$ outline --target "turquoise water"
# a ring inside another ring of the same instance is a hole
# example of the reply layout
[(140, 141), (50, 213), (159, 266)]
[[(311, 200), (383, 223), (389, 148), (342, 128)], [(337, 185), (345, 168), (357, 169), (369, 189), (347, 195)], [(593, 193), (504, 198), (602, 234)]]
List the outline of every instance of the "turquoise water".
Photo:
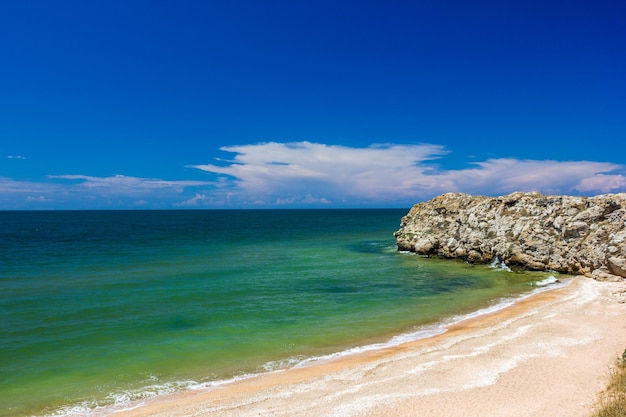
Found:
[(406, 210), (388, 210), (111, 211), (45, 212), (0, 212), (0, 416), (86, 415), (127, 405), (129, 401), (191, 387), (206, 386), (245, 375), (294, 365), (301, 361), (372, 344), (388, 342), (395, 335), (413, 333), (452, 316), (465, 314), (532, 290), (531, 284), (549, 275), (509, 272), (505, 270), (397, 253), (393, 234)]

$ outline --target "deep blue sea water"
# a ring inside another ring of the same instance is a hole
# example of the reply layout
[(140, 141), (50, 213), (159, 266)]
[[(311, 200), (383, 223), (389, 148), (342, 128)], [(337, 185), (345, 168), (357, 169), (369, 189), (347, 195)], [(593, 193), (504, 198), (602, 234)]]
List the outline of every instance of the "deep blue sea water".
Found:
[(59, 415), (96, 415), (151, 396), (189, 388), (207, 387), (242, 376), (295, 365), (328, 355), (388, 344), (438, 331), (441, 323), (531, 291), (533, 283), (548, 277), (548, 273), (524, 273), (398, 253), (393, 235), (407, 209), (367, 210), (92, 211), (0, 212), (0, 417)]

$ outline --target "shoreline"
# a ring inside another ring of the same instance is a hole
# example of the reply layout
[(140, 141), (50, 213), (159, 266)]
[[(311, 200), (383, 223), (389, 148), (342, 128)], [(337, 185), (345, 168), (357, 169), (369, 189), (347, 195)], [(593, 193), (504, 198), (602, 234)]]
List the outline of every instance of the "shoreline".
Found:
[(626, 306), (623, 302), (626, 283), (607, 283), (577, 276), (567, 286), (536, 293), (500, 310), (460, 321), (447, 326), (445, 333), (393, 346), (346, 355), (297, 367), (252, 376), (210, 389), (192, 390), (152, 398), (134, 408), (107, 414), (119, 417), (199, 416), (245, 416), (262, 415), (285, 416), (407, 416), (411, 415), (482, 416), (527, 416), (531, 415), (588, 416), (616, 358), (626, 347)]

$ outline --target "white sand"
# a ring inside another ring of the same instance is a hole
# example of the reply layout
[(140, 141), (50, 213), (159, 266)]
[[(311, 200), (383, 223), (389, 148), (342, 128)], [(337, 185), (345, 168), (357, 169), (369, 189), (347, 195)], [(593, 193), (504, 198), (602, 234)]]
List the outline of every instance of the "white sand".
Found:
[(443, 335), (393, 348), (349, 356), (322, 364), (263, 375), (208, 391), (187, 392), (159, 398), (131, 411), (116, 413), (117, 417), (174, 416), (342, 416), (413, 416), (478, 417), (517, 416), (566, 417), (589, 416), (598, 394), (606, 385), (610, 368), (626, 347), (626, 282), (604, 283), (577, 277), (569, 286), (535, 296), (497, 313), (466, 321), (452, 327)]

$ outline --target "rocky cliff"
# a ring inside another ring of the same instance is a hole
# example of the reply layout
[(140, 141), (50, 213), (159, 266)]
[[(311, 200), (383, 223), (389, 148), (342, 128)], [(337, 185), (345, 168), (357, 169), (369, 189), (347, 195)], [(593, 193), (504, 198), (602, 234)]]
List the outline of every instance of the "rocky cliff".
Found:
[(518, 193), (500, 197), (473, 196), (459, 193), (445, 194), (423, 203), (416, 204), (402, 220), (400, 229), (395, 233), (398, 249), (414, 252), (423, 255), (462, 259), (471, 263), (490, 263), (497, 258), (508, 266), (536, 270), (552, 270), (565, 273), (583, 274), (602, 280), (620, 280), (626, 277), (626, 193), (601, 195), (593, 197), (547, 196), (537, 193)]

